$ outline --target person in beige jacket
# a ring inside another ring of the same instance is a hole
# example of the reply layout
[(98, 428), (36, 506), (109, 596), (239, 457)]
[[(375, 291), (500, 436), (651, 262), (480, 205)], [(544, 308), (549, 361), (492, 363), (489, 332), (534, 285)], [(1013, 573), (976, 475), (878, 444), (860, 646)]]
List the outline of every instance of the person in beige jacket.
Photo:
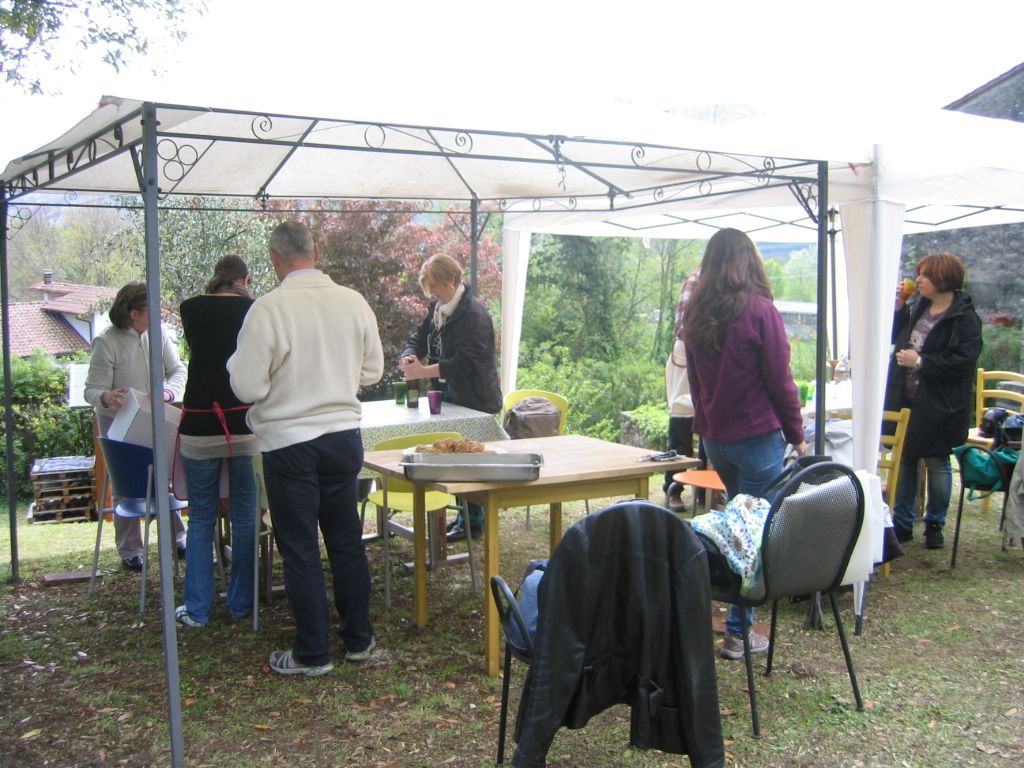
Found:
[(270, 258), (281, 285), (252, 304), (238, 336), (236, 352), (227, 361), (231, 387), (241, 402), (253, 403), (246, 420), (259, 442), (275, 537), (283, 558), (286, 595), (296, 623), (292, 649), (272, 652), (268, 663), (273, 672), (285, 675), (323, 676), (333, 668), (328, 604), (318, 532), (322, 532), (332, 574), (334, 598), (346, 662), (366, 662), (372, 657), (376, 643), (369, 615), (370, 579), (357, 503), (357, 477), (363, 462), (359, 387), (378, 382), (383, 372), (383, 352), (374, 313), (360, 293), (337, 284), (317, 268), (321, 256), (308, 228), (298, 221), (286, 221), (275, 229), (269, 241)]

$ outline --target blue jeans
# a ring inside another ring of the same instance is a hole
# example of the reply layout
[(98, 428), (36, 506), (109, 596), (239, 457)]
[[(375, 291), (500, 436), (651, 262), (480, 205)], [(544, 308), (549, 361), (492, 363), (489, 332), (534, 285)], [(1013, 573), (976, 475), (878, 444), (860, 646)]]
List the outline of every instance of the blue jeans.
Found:
[(250, 614), (253, 608), (254, 541), (257, 495), (252, 456), (237, 456), (224, 459), (192, 459), (182, 456), (189, 492), (189, 522), (187, 534), (186, 567), (184, 587), (184, 602), (190, 617), (201, 624), (208, 621), (215, 595), (212, 554), (219, 511), (221, 470), (223, 462), (227, 463), (229, 478), (231, 538), (231, 565), (227, 599), (229, 614), (236, 619)]
[[(715, 442), (705, 438), (703, 442), (710, 463), (718, 473), (726, 487), (727, 499), (740, 493), (763, 498), (765, 488), (783, 471), (786, 441), (781, 432), (777, 430), (772, 432), (739, 441), (728, 443)], [(739, 605), (732, 605), (726, 621), (726, 632), (742, 637), (742, 623)], [(747, 614), (750, 626), (754, 623), (754, 610), (749, 608)]]
[(360, 429), (352, 429), (322, 435), (314, 439), (263, 453), (263, 465), (275, 537), (283, 560), (286, 595), (296, 623), (292, 652), (297, 661), (309, 665), (323, 665), (331, 661), (329, 610), (318, 533), (322, 533), (332, 575), (335, 606), (339, 615), (339, 633), (347, 650), (358, 652), (366, 649), (374, 636), (369, 616), (370, 578), (358, 510), (358, 474), (362, 466), (363, 452)]
[[(925, 521), (944, 526), (946, 516), (952, 493), (952, 472), (949, 456), (941, 457), (929, 457), (923, 459), (927, 468)], [(906, 530), (912, 530), (916, 515), (916, 501), (919, 477), (918, 459), (900, 463), (897, 493), (892, 511), (895, 525)]]

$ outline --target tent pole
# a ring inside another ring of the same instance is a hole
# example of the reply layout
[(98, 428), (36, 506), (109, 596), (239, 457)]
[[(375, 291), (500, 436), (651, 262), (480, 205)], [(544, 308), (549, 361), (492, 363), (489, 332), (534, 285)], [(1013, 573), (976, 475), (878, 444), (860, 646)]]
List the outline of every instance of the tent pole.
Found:
[(817, 316), (816, 320), (817, 330), (815, 407), (815, 439), (814, 452), (818, 455), (824, 454), (826, 386), (825, 368), (827, 360), (827, 317), (828, 307), (827, 294), (828, 264), (827, 260), (828, 248), (828, 162), (818, 162), (818, 209), (817, 214), (818, 236), (817, 244), (818, 252)]
[(830, 268), (829, 272), (830, 278), (831, 297), (830, 314), (832, 322), (832, 348), (831, 359), (839, 360), (837, 306), (837, 280), (836, 257), (836, 238), (835, 217), (838, 211), (834, 208), (828, 208), (828, 222), (829, 250)]
[(159, 254), (158, 168), (157, 141), (158, 122), (155, 103), (145, 103), (142, 110), (143, 144), (143, 195), (149, 332), (150, 385), (154, 448), (153, 486), (158, 513), (157, 519), (165, 666), (167, 687), (172, 765), (176, 768), (184, 768), (182, 718), (178, 652), (175, 617), (175, 593), (172, 579), (173, 565), (172, 561), (174, 537), (167, 490), (169, 486), (166, 432), (163, 411), (164, 368), (162, 362), (162, 341)]
[(471, 227), (470, 232), (470, 285), (473, 296), (478, 294), (477, 286), (478, 274), (478, 242), (480, 237), (478, 216), (479, 212), (479, 201), (475, 196), (471, 199), (470, 208), (471, 219), (470, 222)]
[[(827, 318), (829, 307), (827, 302), (829, 273), (828, 268), (828, 253), (830, 213), (828, 203), (828, 162), (818, 162), (818, 207), (816, 219), (818, 227), (817, 313), (816, 320), (817, 346), (816, 355), (815, 424), (814, 455), (824, 455), (825, 427), (826, 382), (824, 373), (827, 360)], [(812, 598), (804, 624), (805, 629), (823, 629), (820, 591), (816, 592)]]
[(8, 499), (11, 557), (11, 580), (14, 584), (20, 581), (17, 529), (17, 493), (14, 463), (14, 418), (12, 404), (12, 378), (10, 352), (10, 330), (8, 262), (8, 207), (7, 184), (0, 184), (0, 294), (2, 294), (2, 324), (4, 395), (4, 416), (7, 460), (6, 475)]

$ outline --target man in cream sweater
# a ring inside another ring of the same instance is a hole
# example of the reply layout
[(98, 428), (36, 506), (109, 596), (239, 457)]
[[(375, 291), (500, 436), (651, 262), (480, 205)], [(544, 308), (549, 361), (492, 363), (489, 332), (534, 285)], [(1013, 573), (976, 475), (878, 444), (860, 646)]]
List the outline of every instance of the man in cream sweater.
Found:
[(369, 617), (370, 578), (357, 508), (357, 477), (362, 464), (361, 407), (357, 397), (358, 386), (378, 382), (383, 372), (383, 354), (375, 315), (363, 297), (351, 289), (337, 285), (317, 268), (320, 253), (305, 225), (291, 220), (276, 227), (269, 241), (270, 259), (281, 285), (252, 304), (238, 337), (237, 350), (227, 363), (232, 388), (241, 401), (254, 403), (246, 418), (260, 445), (274, 533), (283, 558), (286, 593), (296, 624), (292, 650), (272, 652), (268, 665), (278, 674), (320, 676), (332, 670), (329, 613), (317, 528), (322, 532), (332, 571), (335, 604), (340, 617), (339, 630), (349, 662), (365, 662), (373, 656), (375, 641)]

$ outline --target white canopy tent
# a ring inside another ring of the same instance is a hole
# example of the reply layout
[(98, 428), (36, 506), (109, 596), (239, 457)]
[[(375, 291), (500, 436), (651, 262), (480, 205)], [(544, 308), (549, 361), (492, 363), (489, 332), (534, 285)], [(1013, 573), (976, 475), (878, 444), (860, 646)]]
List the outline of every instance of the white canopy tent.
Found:
[[(798, 213), (785, 218), (817, 240), (820, 265), (824, 264), (828, 200), (839, 201), (846, 252), (851, 260), (851, 305), (868, 315), (852, 345), (853, 358), (863, 372), (883, 370), (888, 338), (887, 298), (894, 292), (904, 206), (923, 202), (1024, 208), (1024, 164), (1019, 162), (1024, 127), (1018, 127), (1010, 163), (985, 164), (971, 154), (929, 177), (915, 148), (856, 142), (812, 152), (773, 151), (766, 132), (751, 135), (691, 121), (624, 110), (579, 118), (578, 133), (516, 132), (368, 122), (150, 103), (106, 97), (99, 108), (58, 139), (9, 164), (0, 179), (0, 276), (3, 290), (5, 402), (10, 403), (7, 237), (43, 198), (81, 193), (141, 195), (146, 214), (146, 257), (151, 328), (159, 328), (159, 260), (157, 228), (161, 201), (177, 195), (239, 196), (258, 202), (268, 198), (336, 198), (453, 201), (468, 207), (473, 219), (480, 208), (506, 212), (503, 366), (507, 386), (514, 371), (529, 238), (522, 233), (584, 222), (596, 227), (640, 226), (641, 216), (677, 218), (689, 211), (799, 210), (817, 219), (809, 230)], [(183, 762), (169, 529), (160, 536), (161, 581), (173, 763)], [(858, 466), (872, 466), (878, 438), (878, 418), (858, 419)], [(858, 413), (881, 414), (881, 379), (860, 382), (854, 404)], [(156, 487), (167, 486), (163, 418), (155, 408)], [(17, 577), (16, 498), (9, 468), (13, 568)], [(157, 496), (162, 525), (170, 527), (166, 496)], [(151, 335), (151, 357), (159, 357), (160, 333)], [(10, 456), (14, 431), (8, 406), (7, 441)], [(792, 147), (792, 131), (776, 147)], [(154, 371), (152, 387), (160, 389), (159, 371)], [(819, 304), (824, 304), (823, 284), (819, 283)]]
[[(269, 198), (348, 198), (454, 202), (468, 208), (474, 224), (480, 208), (503, 211), (518, 203), (535, 208), (552, 202), (566, 209), (619, 210), (700, 196), (764, 195), (787, 201), (795, 197), (815, 211), (828, 166), (815, 160), (775, 158), (721, 152), (707, 142), (714, 129), (691, 121), (604, 112), (578, 134), (476, 130), (405, 124), (389, 124), (163, 104), (106, 97), (95, 111), (54, 142), (10, 163), (0, 178), (0, 281), (3, 293), (5, 402), (10, 405), (10, 360), (6, 237), (22, 224), (42, 198), (83, 193), (141, 195), (145, 214), (146, 265), (151, 328), (159, 329), (159, 215), (161, 201), (181, 194), (251, 198), (255, 205)], [(183, 745), (167, 498), (158, 494), (162, 606), (173, 765), (183, 765)], [(168, 484), (162, 408), (154, 408), (155, 488)], [(16, 497), (10, 467), (8, 471), (13, 576), (17, 576)], [(11, 407), (6, 408), (8, 452), (14, 451)], [(154, 332), (150, 340), (152, 359), (159, 359), (160, 333)], [(151, 371), (151, 388), (160, 390), (159, 370)], [(506, 284), (524, 284), (513, 275), (506, 275)], [(819, 244), (824, 242), (824, 224), (819, 224)]]
[[(798, 145), (829, 161), (827, 200), (839, 210), (842, 239), (836, 275), (842, 307), (831, 308), (849, 316), (849, 350), (853, 366), (854, 412), (871, 416), (854, 422), (855, 468), (871, 470), (876, 463), (886, 371), (890, 349), (892, 311), (903, 235), (933, 230), (1024, 221), (1024, 124), (939, 110), (934, 113), (896, 116), (876, 125), (829, 124), (792, 115), (745, 120), (724, 128), (718, 140), (742, 152), (788, 152)], [(515, 205), (505, 214), (505, 269), (516, 281), (506, 281), (503, 326), (503, 387), (514, 389), (523, 291), (531, 232), (597, 236), (676, 237), (706, 239), (721, 228), (735, 227), (764, 242), (812, 242), (818, 238), (818, 225), (807, 208), (795, 200), (780, 206), (778, 190), (769, 195), (730, 194), (666, 201), (640, 208), (611, 211), (565, 211), (550, 203), (527, 210)]]

